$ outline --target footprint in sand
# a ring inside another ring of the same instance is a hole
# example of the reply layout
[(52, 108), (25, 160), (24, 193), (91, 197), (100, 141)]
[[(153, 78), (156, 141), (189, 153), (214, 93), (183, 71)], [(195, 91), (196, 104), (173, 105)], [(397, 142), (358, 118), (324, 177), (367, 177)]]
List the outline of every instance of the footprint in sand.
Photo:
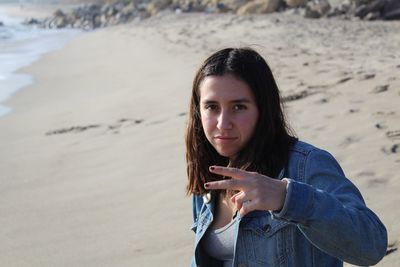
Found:
[(396, 112), (392, 111), (391, 112), (377, 111), (378, 112), (374, 112), (373, 115), (376, 116), (391, 116), (396, 115)]
[(400, 130), (392, 130), (394, 131), (390, 131), (386, 132), (386, 136), (391, 139), (400, 139)]
[(364, 179), (368, 181), (367, 182), (368, 187), (375, 187), (381, 185), (385, 185), (388, 183), (388, 179), (380, 179), (376, 178), (376, 174), (375, 172), (366, 170), (367, 171), (362, 171), (357, 174), (356, 176)]
[(331, 86), (329, 85), (308, 85), (307, 88), (310, 89), (323, 89), (328, 88)]
[(381, 149), (382, 152), (388, 155), (393, 154), (397, 154), (400, 150), (400, 143), (396, 143), (396, 144), (389, 145), (387, 146), (383, 146)]
[(383, 85), (377, 86), (373, 89), (371, 93), (378, 94), (376, 93), (381, 93), (387, 91), (388, 91), (389, 87), (389, 85), (387, 84), (385, 85)]
[(382, 130), (380, 129), (385, 129), (388, 127), (383, 123), (377, 123), (375, 124), (375, 128)]
[(349, 109), (349, 113), (357, 113), (361, 110), (353, 108), (351, 109)]
[(357, 176), (367, 177), (371, 177), (375, 176), (375, 172), (371, 171), (362, 171), (358, 173)]
[(152, 121), (147, 123), (146, 126), (155, 125), (163, 123), (167, 121), (168, 120), (155, 120), (157, 121)]
[(360, 73), (360, 75), (358, 79), (361, 80), (367, 80), (375, 78), (376, 74), (374, 73)]
[(353, 136), (348, 136), (338, 145), (341, 147), (346, 147), (360, 141), (360, 138)]
[(47, 136), (60, 134), (73, 133), (79, 133), (83, 132), (87, 130), (101, 127), (101, 125), (94, 124), (96, 125), (77, 126), (73, 126), (68, 128), (63, 128), (49, 131), (44, 134), (47, 135)]
[(397, 240), (388, 244), (388, 248), (385, 256), (386, 256), (392, 253), (397, 251), (398, 250), (397, 245)]
[(381, 185), (385, 185), (389, 182), (388, 181), (384, 179), (380, 179), (374, 178), (370, 180), (368, 180), (367, 185), (368, 183), (368, 187), (375, 187)]
[(336, 82), (336, 84), (341, 84), (346, 82), (354, 78), (352, 77), (345, 77), (341, 79)]
[[(80, 133), (91, 129), (95, 129), (103, 126), (99, 124), (91, 124), (93, 125), (77, 126), (73, 126), (49, 131), (44, 134), (48, 136), (53, 135), (72, 133)], [(107, 129), (110, 130), (115, 131), (112, 133), (119, 133), (119, 129), (123, 127), (130, 126), (135, 124), (139, 124), (143, 122), (143, 119), (131, 119), (123, 118), (121, 119), (120, 119), (115, 123), (107, 126)]]
[(304, 90), (303, 91), (296, 93), (285, 96), (282, 97), (283, 102), (289, 102), (302, 99), (311, 95), (312, 93), (310, 91)]
[(329, 101), (329, 99), (327, 98), (321, 98), (321, 99), (316, 102), (316, 103), (323, 104), (330, 102)]
[(134, 125), (142, 123), (145, 120), (141, 119), (137, 119), (121, 118), (123, 119), (119, 119), (116, 123), (109, 125), (108, 126), (108, 130), (114, 131), (112, 132), (115, 134), (120, 132), (118, 131), (122, 128), (128, 127)]

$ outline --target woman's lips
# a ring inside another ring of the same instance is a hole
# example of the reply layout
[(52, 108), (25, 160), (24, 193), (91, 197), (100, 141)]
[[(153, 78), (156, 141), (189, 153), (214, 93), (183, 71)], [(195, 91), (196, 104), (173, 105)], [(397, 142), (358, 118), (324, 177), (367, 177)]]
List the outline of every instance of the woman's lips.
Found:
[(215, 136), (214, 139), (215, 139), (219, 142), (226, 143), (234, 141), (238, 138), (237, 137), (233, 137), (219, 136)]

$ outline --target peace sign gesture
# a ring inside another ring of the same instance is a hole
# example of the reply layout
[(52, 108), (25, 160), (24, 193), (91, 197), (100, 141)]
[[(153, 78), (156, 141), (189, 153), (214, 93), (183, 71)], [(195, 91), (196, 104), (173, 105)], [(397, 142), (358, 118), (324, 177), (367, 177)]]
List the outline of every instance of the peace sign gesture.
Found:
[(231, 201), (235, 204), (242, 217), (251, 211), (257, 210), (274, 211), (282, 209), (286, 195), (286, 191), (287, 181), (274, 179), (264, 175), (254, 172), (249, 172), (235, 168), (218, 166), (210, 166), (209, 170), (213, 173), (224, 176), (230, 177), (233, 179), (209, 182), (204, 185), (205, 189), (212, 190), (220, 189), (225, 190), (236, 190), (240, 191), (231, 197)]

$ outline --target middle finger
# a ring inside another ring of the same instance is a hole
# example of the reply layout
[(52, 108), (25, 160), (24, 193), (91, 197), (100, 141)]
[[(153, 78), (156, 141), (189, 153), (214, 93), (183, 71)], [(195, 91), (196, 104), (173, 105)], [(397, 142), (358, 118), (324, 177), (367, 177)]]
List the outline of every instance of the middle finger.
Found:
[(228, 189), (235, 190), (240, 190), (242, 189), (244, 185), (244, 181), (240, 180), (228, 179), (230, 180), (222, 180), (210, 182), (204, 184), (205, 189), (212, 190), (219, 190), (217, 189), (226, 190), (230, 190)]

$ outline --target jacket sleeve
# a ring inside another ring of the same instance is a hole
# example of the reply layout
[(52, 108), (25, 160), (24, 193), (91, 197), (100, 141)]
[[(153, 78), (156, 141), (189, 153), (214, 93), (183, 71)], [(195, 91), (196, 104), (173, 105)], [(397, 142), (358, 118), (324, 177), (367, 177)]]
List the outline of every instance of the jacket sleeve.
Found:
[(315, 149), (310, 152), (305, 162), (304, 171), (305, 183), (290, 179), (283, 209), (277, 213), (272, 213), (275, 218), (282, 219), (296, 223), (300, 230), (311, 243), (326, 253), (349, 263), (359, 265), (373, 265), (380, 261), (386, 253), (387, 243), (387, 233), (385, 227), (379, 219), (371, 210), (367, 208), (359, 191), (345, 176), (337, 161), (326, 151)]

